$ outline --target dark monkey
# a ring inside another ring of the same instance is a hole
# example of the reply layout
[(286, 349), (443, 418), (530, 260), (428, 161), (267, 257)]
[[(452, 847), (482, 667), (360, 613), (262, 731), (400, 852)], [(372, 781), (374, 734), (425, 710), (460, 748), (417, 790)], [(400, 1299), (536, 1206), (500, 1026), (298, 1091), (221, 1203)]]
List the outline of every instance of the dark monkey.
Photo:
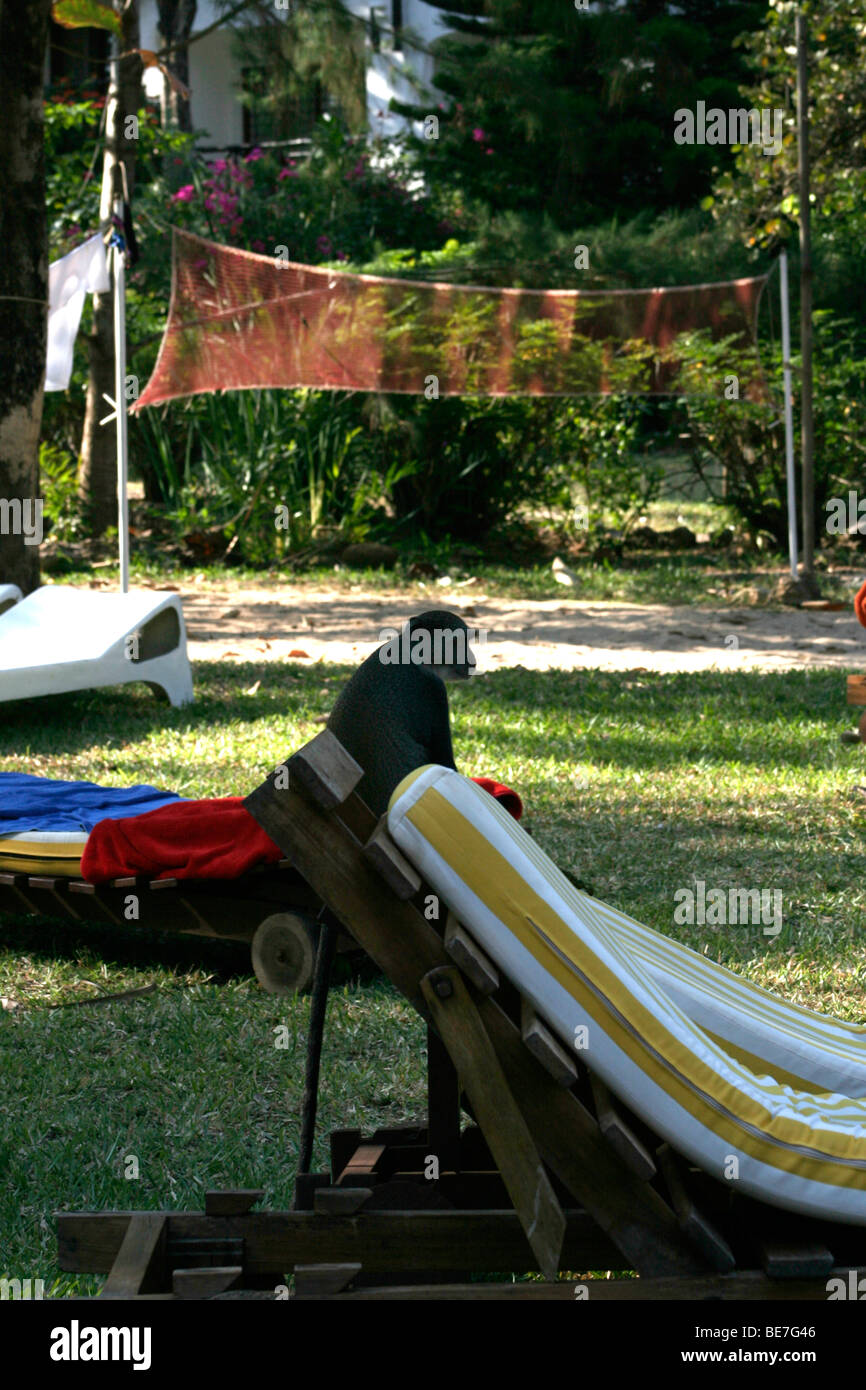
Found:
[(467, 626), (459, 616), (444, 610), (431, 610), (411, 619), (394, 643), (385, 643), (363, 662), (339, 695), (326, 725), (361, 766), (365, 774), (357, 789), (362, 798), (378, 816), (386, 811), (393, 789), (414, 769), (430, 762), (455, 769), (450, 727), (448, 699), (443, 680), (469, 678), (476, 662), (469, 648)]

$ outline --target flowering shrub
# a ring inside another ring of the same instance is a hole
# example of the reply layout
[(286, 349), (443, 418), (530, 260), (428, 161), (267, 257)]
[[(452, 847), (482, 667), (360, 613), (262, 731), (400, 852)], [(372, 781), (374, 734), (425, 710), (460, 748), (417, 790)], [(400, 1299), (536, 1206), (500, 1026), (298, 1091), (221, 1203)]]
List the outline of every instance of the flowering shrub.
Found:
[(390, 146), (371, 144), (362, 137), (350, 137), (335, 120), (321, 121), (314, 131), (310, 159), (298, 160), (282, 152), (255, 148), (246, 154), (206, 162), (196, 157), (186, 168), (183, 180), (168, 199), (166, 212), (172, 222), (218, 241), (271, 255), (277, 246), (288, 246), (290, 260), (311, 263), (326, 261), (362, 263), (386, 248), (409, 247), (420, 251), (434, 248), (457, 229), (458, 217), (425, 189), (409, 158)]

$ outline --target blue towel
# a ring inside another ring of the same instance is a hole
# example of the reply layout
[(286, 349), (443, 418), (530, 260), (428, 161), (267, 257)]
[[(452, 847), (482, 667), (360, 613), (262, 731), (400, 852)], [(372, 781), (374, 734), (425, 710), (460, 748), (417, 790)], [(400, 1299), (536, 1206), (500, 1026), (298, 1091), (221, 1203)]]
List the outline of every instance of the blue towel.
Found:
[(99, 821), (135, 816), (187, 798), (146, 785), (123, 788), (103, 787), (88, 781), (65, 781), (21, 773), (0, 773), (0, 835), (23, 834), (39, 831), (91, 831)]

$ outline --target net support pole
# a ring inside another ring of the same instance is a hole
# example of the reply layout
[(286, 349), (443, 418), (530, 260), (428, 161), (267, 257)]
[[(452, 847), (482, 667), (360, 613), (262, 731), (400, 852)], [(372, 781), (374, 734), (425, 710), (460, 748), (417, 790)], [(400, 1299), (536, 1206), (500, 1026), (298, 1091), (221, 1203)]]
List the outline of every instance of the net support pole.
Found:
[[(125, 394), (126, 361), (125, 298), (125, 255), (123, 246), (115, 243), (113, 248), (115, 385), (117, 458), (118, 530), (120, 583), (121, 592), (125, 594), (129, 591), (128, 463), (127, 412)], [(115, 205), (115, 213), (123, 221), (123, 201), (119, 198)]]
[(798, 551), (796, 500), (796, 486), (794, 464), (792, 397), (792, 376), (790, 354), (790, 320), (787, 253), (783, 249), (780, 254), (780, 291), (783, 370), (784, 418), (790, 572), (793, 579), (798, 579), (797, 559)]

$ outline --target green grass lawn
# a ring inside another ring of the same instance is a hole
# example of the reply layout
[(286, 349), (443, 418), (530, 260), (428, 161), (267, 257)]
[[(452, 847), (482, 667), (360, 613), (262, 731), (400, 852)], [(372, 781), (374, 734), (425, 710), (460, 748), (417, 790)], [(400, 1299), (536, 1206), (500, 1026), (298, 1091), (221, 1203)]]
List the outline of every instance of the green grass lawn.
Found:
[[(866, 858), (863, 847), (865, 749), (840, 745), (838, 733), (849, 722), (842, 671), (678, 674), (528, 671), (513, 668), (451, 690), (456, 755), (466, 773), (495, 775), (519, 789), (526, 803), (526, 823), (557, 862), (587, 882), (598, 896), (800, 1003), (850, 1019), (866, 1019)], [(207, 1187), (263, 1187), (268, 1207), (289, 1204), (296, 1160), (309, 1000), (268, 997), (250, 975), (245, 947), (122, 929), (0, 917), (0, 1071), (0, 1276), (42, 1278), (54, 1292), (97, 1289), (98, 1280), (62, 1277), (55, 1261), (55, 1209), (200, 1207)], [(244, 794), (320, 727), (314, 718), (328, 711), (347, 669), (207, 664), (196, 668), (196, 702), (186, 710), (167, 709), (138, 687), (0, 705), (0, 768), (123, 785), (144, 780), (193, 796)], [(343, 975), (330, 1002), (315, 1166), (326, 1167), (324, 1136), (331, 1127), (373, 1128), (419, 1116), (423, 1107), (424, 1025), (381, 979)], [(774, 939), (757, 927), (675, 927), (674, 893), (697, 879), (712, 887), (782, 889), (784, 926)], [(151, 983), (157, 991), (140, 999), (84, 1008), (76, 1000)], [(276, 1047), (283, 1024), (289, 1046)]]

